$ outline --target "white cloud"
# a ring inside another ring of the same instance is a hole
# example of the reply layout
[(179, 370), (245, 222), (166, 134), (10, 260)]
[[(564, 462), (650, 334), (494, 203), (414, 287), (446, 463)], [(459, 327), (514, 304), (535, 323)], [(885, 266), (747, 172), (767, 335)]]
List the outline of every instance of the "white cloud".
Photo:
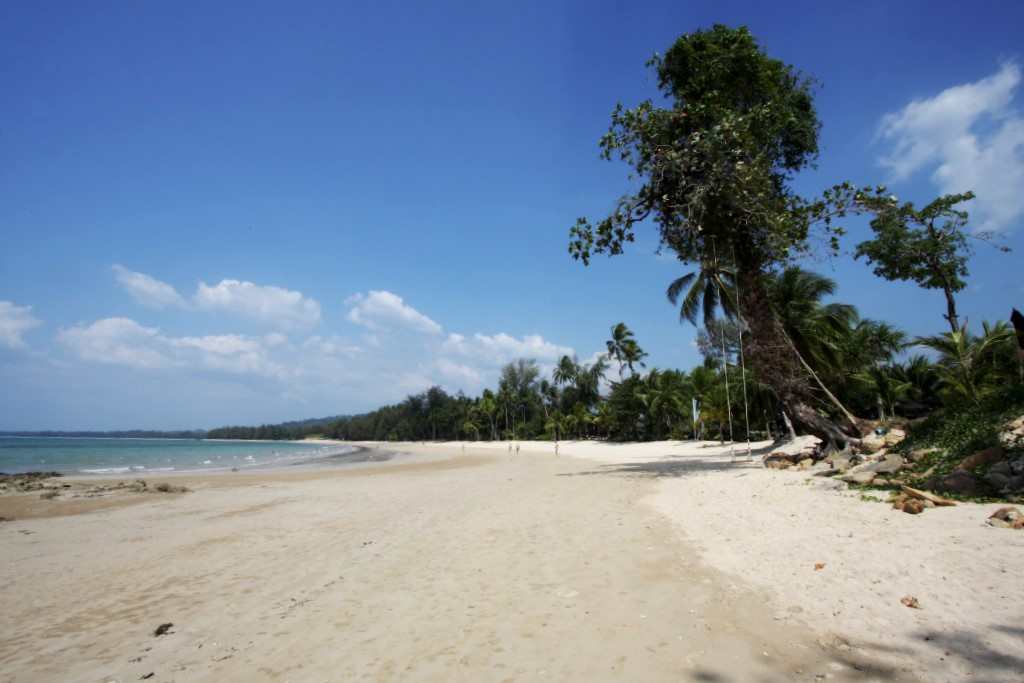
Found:
[(437, 369), (443, 377), (459, 387), (479, 387), (482, 383), (482, 375), (478, 370), (469, 366), (452, 361), (446, 358), (439, 358), (436, 364)]
[(143, 326), (128, 318), (107, 318), (88, 325), (80, 325), (59, 331), (57, 340), (85, 360), (140, 369), (183, 368), (199, 368), (238, 374), (251, 374), (280, 378), (285, 377), (290, 373), (284, 366), (270, 359), (263, 339), (238, 335), (222, 335), (173, 337), (162, 334), (159, 329)]
[(495, 364), (502, 364), (518, 358), (531, 358), (539, 361), (556, 360), (564, 355), (571, 355), (575, 352), (571, 347), (561, 346), (548, 341), (539, 335), (526, 335), (521, 338), (517, 338), (504, 333), (489, 335), (477, 333), (470, 338), (454, 333), (448, 336), (442, 346), (442, 350), (448, 353), (469, 357)]
[(74, 351), (83, 359), (92, 361), (138, 368), (158, 368), (173, 365), (173, 359), (160, 349), (161, 339), (156, 328), (143, 327), (134, 321), (126, 318), (109, 318), (97, 321), (87, 326), (81, 325), (59, 331), (57, 337), (58, 341)]
[(25, 332), (41, 325), (43, 323), (31, 314), (31, 306), (19, 306), (9, 301), (0, 301), (0, 346), (5, 346), (12, 349), (25, 349), (26, 345), (22, 337)]
[(403, 298), (388, 291), (371, 290), (368, 295), (358, 293), (347, 298), (344, 303), (349, 307), (348, 320), (373, 330), (389, 327), (403, 327), (429, 334), (438, 334), (443, 330), (440, 325), (404, 302)]
[(1015, 62), (1007, 62), (994, 74), (978, 81), (948, 88), (932, 98), (913, 100), (900, 111), (887, 114), (881, 120), (879, 134), (882, 139), (893, 142), (893, 149), (879, 161), (890, 170), (895, 181), (905, 180), (918, 171), (931, 168), (931, 179), (941, 193), (956, 193), (972, 190), (977, 196), (971, 209), (978, 217), (977, 227), (986, 230), (1009, 229), (1024, 213), (1024, 117), (1012, 105), (1021, 80), (1021, 69)]
[(263, 286), (244, 281), (226, 279), (213, 286), (200, 282), (194, 298), (195, 305), (201, 310), (226, 312), (285, 329), (314, 327), (321, 320), (321, 311), (319, 303), (312, 299), (305, 297), (299, 292), (273, 286)]
[(303, 349), (312, 349), (326, 356), (343, 356), (350, 357), (363, 352), (359, 346), (351, 344), (341, 338), (332, 336), (327, 338), (316, 335), (307, 339), (303, 344)]
[(111, 267), (119, 284), (139, 303), (150, 308), (161, 309), (168, 307), (184, 307), (188, 304), (183, 297), (169, 284), (143, 273), (132, 271), (116, 263)]

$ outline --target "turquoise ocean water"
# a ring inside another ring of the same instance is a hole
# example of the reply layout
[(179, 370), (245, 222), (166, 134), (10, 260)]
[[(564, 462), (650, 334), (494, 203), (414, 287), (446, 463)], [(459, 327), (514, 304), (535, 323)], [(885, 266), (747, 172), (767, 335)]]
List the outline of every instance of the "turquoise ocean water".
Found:
[(57, 437), (0, 437), (0, 472), (15, 473), (30, 471), (57, 471), (69, 474), (116, 474), (182, 471), (203, 471), (276, 467), (300, 464), (314, 464), (318, 461), (344, 461), (346, 455), (356, 455), (357, 450), (348, 446), (307, 443), (191, 440), (187, 439), (73, 438)]

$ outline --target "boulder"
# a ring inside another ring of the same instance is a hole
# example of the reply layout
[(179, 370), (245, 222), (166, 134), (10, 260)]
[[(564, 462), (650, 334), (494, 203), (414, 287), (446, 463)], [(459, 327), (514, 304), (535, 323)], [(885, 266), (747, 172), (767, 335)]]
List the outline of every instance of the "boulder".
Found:
[(1000, 442), (1004, 447), (1009, 449), (1018, 448), (1024, 445), (1024, 416), (1020, 416), (1005, 425), (999, 437)]
[(894, 453), (887, 453), (883, 459), (868, 465), (874, 472), (881, 474), (892, 474), (901, 470), (905, 463), (904, 459), (899, 455)]
[(1024, 514), (1018, 509), (1014, 507), (1005, 507), (997, 510), (988, 518), (987, 523), (992, 526), (1015, 529), (1024, 529)]
[(858, 449), (865, 453), (875, 453), (886, 446), (885, 437), (872, 433), (862, 439)]
[(833, 468), (840, 472), (844, 472), (852, 466), (852, 462), (850, 456), (839, 454), (837, 454), (832, 457), (831, 464)]
[(991, 474), (999, 474), (1008, 477), (1012, 476), (1013, 472), (1009, 462), (1005, 460), (994, 464), (989, 468), (988, 473)]
[(789, 456), (783, 455), (780, 456), (775, 454), (771, 454), (764, 459), (764, 464), (766, 468), (773, 469), (787, 469), (794, 464), (790, 461)]
[(815, 462), (813, 458), (806, 458), (801, 460), (798, 464), (799, 469), (804, 470), (809, 469), (813, 466)]
[(877, 475), (875, 472), (871, 471), (862, 470), (860, 471), (851, 471), (841, 476), (840, 479), (849, 483), (864, 485), (871, 484)]
[(994, 491), (1001, 492), (1006, 487), (1010, 480), (1010, 477), (1004, 474), (989, 471), (989, 473), (985, 475), (984, 480)]
[(1017, 493), (1024, 492), (1024, 475), (1014, 475), (1016, 476), (1009, 477), (1002, 490), (1008, 493)]
[(1004, 449), (1000, 446), (993, 446), (977, 452), (963, 459), (957, 467), (963, 470), (972, 470), (979, 467), (992, 465), (1001, 461), (1005, 460), (1006, 455)]
[(1013, 475), (1024, 475), (1024, 456), (1009, 460), (1010, 469)]
[(971, 473), (962, 469), (956, 469), (949, 474), (939, 479), (932, 488), (945, 492), (965, 495), (970, 496), (976, 496), (984, 493), (984, 485)]
[(894, 446), (898, 444), (906, 438), (906, 434), (905, 430), (893, 428), (886, 433), (883, 438), (884, 443), (888, 446)]

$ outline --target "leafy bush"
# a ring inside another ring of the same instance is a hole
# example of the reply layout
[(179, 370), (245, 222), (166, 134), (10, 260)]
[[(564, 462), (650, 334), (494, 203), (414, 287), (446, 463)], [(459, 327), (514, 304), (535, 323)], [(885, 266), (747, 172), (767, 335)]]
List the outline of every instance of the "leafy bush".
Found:
[(925, 470), (934, 466), (936, 475), (948, 473), (964, 458), (980, 450), (999, 444), (999, 433), (1006, 423), (1024, 413), (1024, 387), (1017, 385), (1002, 390), (979, 405), (947, 406), (913, 427), (908, 436), (898, 447), (899, 451), (906, 454), (918, 449), (931, 448), (940, 449), (935, 453), (917, 462), (916, 469)]

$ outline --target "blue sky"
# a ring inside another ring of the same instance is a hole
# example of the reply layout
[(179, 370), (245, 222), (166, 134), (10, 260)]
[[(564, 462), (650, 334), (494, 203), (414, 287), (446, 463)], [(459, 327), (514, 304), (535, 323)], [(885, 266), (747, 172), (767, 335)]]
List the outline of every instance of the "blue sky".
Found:
[[(581, 267), (566, 255), (567, 229), (579, 215), (601, 216), (629, 186), (624, 165), (599, 160), (596, 145), (618, 100), (630, 105), (657, 93), (644, 61), (683, 33), (717, 22), (748, 25), (771, 53), (819, 79), (818, 103), (823, 126), (819, 168), (799, 178), (797, 188), (810, 195), (839, 180), (887, 184), (898, 196), (924, 202), (942, 192), (975, 190), (974, 223), (997, 230), (1014, 254), (979, 248), (960, 306), (973, 323), (1005, 317), (1024, 297), (1015, 265), (1024, 248), (1024, 123), (1019, 34), (1024, 5), (1006, 2), (976, 12), (962, 3), (428, 3), (218, 3), (8, 3), (0, 12), (0, 85), (5, 97), (0, 143), (0, 429), (175, 428), (282, 420), (365, 410), (435, 383), (473, 393), (492, 382), (501, 363), (524, 354), (547, 364), (566, 351), (587, 359), (602, 348), (611, 324), (625, 320), (657, 366), (689, 367), (697, 362), (693, 329), (679, 325), (663, 291), (686, 267), (656, 253), (652, 228), (627, 255)], [(864, 264), (844, 257), (807, 264), (839, 280), (839, 298), (917, 334), (942, 331), (942, 294), (877, 280)], [(864, 234), (856, 224), (848, 249)]]

